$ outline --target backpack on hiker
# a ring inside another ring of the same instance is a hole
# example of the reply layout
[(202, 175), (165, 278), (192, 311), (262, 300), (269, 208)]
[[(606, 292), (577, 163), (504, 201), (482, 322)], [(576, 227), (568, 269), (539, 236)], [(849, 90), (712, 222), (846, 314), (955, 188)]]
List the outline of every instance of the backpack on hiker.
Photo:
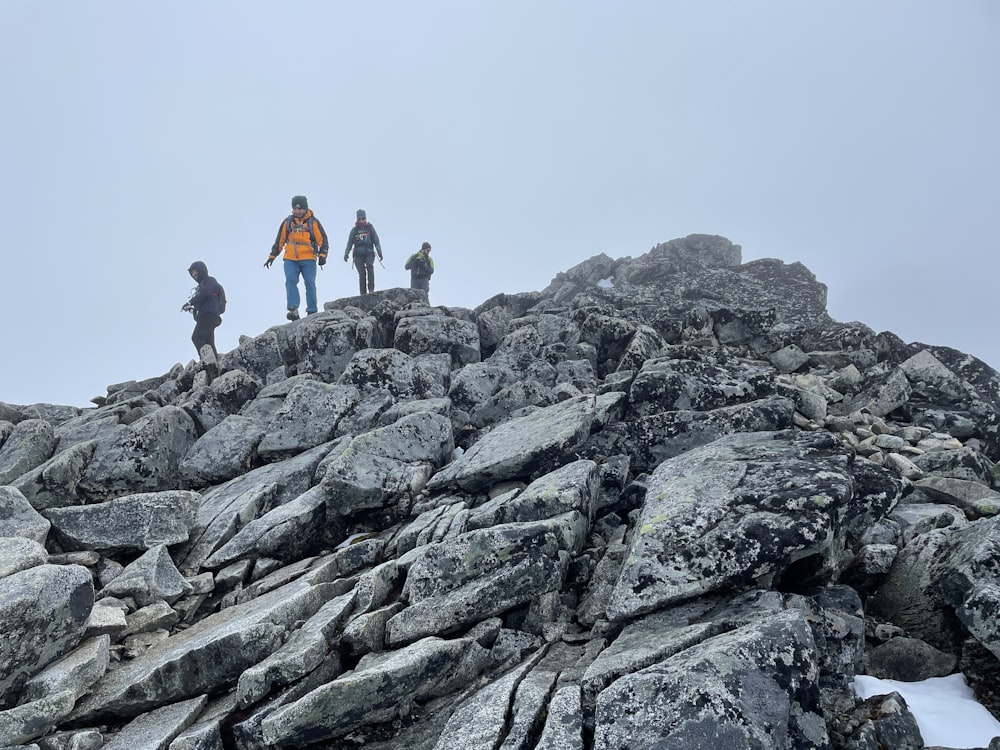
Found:
[(219, 312), (220, 316), (226, 312), (227, 302), (226, 294), (224, 288), (221, 284), (218, 284), (218, 292)]

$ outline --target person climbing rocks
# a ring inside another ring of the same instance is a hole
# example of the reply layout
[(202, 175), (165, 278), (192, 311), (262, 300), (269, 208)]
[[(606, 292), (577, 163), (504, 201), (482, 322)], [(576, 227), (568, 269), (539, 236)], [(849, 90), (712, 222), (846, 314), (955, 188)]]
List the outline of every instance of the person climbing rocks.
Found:
[(423, 242), (420, 250), (410, 256), (404, 266), (404, 270), (409, 270), (411, 275), (410, 288), (421, 290), (429, 294), (429, 280), (434, 271), (434, 262), (430, 255), (432, 247), (429, 242)]
[(344, 261), (348, 262), (349, 256), (353, 250), (354, 263), (359, 275), (359, 289), (361, 295), (374, 292), (375, 283), (374, 276), (374, 262), (376, 253), (380, 262), (384, 259), (378, 236), (374, 226), (367, 221), (365, 210), (359, 209), (356, 213), (356, 222), (350, 232), (344, 255)]
[(326, 264), (329, 244), (327, 235), (322, 225), (309, 208), (306, 196), (296, 195), (291, 200), (292, 214), (284, 219), (279, 228), (276, 239), (264, 266), (269, 269), (279, 254), (284, 250), (284, 267), (287, 311), (286, 318), (293, 321), (299, 319), (300, 296), (298, 286), (299, 276), (305, 282), (306, 314), (312, 314), (318, 311), (316, 288), (317, 261), (320, 268)]
[(197, 282), (197, 286), (193, 291), (187, 302), (181, 307), (182, 311), (191, 312), (195, 320), (195, 326), (191, 339), (210, 380), (218, 374), (217, 359), (217, 352), (215, 344), (215, 330), (222, 322), (221, 315), (225, 309), (225, 293), (221, 285), (215, 278), (209, 275), (206, 264), (200, 260), (192, 263), (188, 269), (189, 276)]

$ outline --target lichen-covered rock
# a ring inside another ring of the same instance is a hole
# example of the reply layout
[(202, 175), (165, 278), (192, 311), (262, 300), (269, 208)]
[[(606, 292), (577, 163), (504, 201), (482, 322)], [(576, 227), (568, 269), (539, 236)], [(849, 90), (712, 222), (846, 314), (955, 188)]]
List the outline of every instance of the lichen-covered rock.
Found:
[(349, 386), (328, 385), (317, 381), (303, 380), (292, 388), (268, 425), (264, 436), (256, 448), (258, 453), (265, 461), (273, 461), (283, 457), (295, 455), (333, 439), (339, 420), (353, 408), (360, 398), (360, 394), (356, 388)]
[(0, 485), (6, 485), (49, 459), (56, 448), (57, 442), (53, 426), (47, 421), (42, 419), (27, 419), (17, 423), (9, 435), (0, 446)]
[(504, 480), (541, 475), (557, 467), (582, 446), (589, 434), (594, 417), (595, 400), (593, 396), (583, 395), (536, 411), (526, 416), (504, 422), (485, 435), (458, 459), (437, 472), (428, 484), (428, 489), (435, 490), (454, 485), (473, 492)]
[(0, 486), (0, 538), (11, 537), (20, 537), (32, 540), (44, 544), (50, 527), (49, 521), (36, 512), (21, 492), (14, 487)]
[(81, 640), (84, 624), (94, 602), (94, 591), (91, 575), (85, 568), (74, 565), (59, 566), (43, 564), (0, 578), (0, 661), (5, 666), (0, 673), (0, 708), (13, 705), (26, 682), (49, 664), (70, 652)]
[(179, 465), (181, 477), (189, 487), (198, 488), (221, 483), (249, 470), (254, 462), (259, 444), (267, 430), (251, 418), (239, 415), (229, 415), (218, 424), (198, 438)]
[(147, 550), (159, 544), (171, 545), (187, 541), (194, 525), (201, 498), (199, 494), (188, 490), (171, 490), (122, 496), (102, 503), (45, 510), (46, 517), (52, 522), (53, 532), (65, 550), (103, 549), (108, 550)]
[(352, 385), (362, 391), (380, 389), (385, 389), (398, 398), (433, 398), (445, 395), (444, 389), (433, 374), (420, 365), (413, 357), (394, 349), (362, 349), (352, 356), (338, 382), (343, 385)]
[(169, 604), (192, 592), (192, 586), (181, 575), (175, 566), (165, 546), (161, 544), (153, 547), (127, 566), (121, 573), (107, 584), (101, 591), (101, 596), (131, 597), (140, 608), (162, 601)]
[(97, 502), (127, 494), (167, 490), (175, 488), (180, 463), (198, 437), (193, 420), (184, 410), (176, 406), (164, 406), (130, 425), (108, 442), (100, 441), (78, 485), (78, 493), (89, 502)]
[[(995, 698), (1000, 612), (994, 491), (1000, 483), (1000, 375), (972, 356), (828, 318), (825, 287), (802, 265), (768, 258), (742, 264), (740, 247), (721, 237), (694, 235), (658, 245), (638, 258), (597, 256), (557, 276), (546, 291), (496, 295), (475, 310), (429, 305), (423, 291), (396, 288), (325, 302), (323, 312), (275, 327), (221, 355), (216, 378), (194, 361), (156, 377), (112, 385), (94, 408), (0, 405), (0, 468), (9, 460), (15, 502), (0, 519), (0, 541), (0, 679), (0, 742), (34, 742), (42, 750), (90, 750), (102, 745), (199, 750), (348, 746), (367, 749), (691, 747), (824, 748), (920, 747), (916, 725), (902, 701), (860, 704), (848, 686), (863, 668), (918, 675), (961, 668), (986, 702)], [(189, 492), (201, 494), (196, 515), (176, 534), (123, 533), (128, 497)], [(89, 529), (43, 534), (35, 516), (92, 519)], [(34, 429), (41, 439), (27, 446), (19, 439)]]
[(466, 527), (471, 530), (507, 523), (544, 520), (574, 510), (579, 512), (590, 521), (594, 519), (599, 488), (599, 471), (597, 465), (591, 460), (580, 460), (566, 465), (540, 477), (513, 498), (504, 496), (480, 506), (470, 512)]
[(392, 424), (377, 428), (357, 437), (326, 466), (322, 487), (327, 496), (330, 516), (347, 516), (362, 510), (382, 507), (417, 494), (422, 490), (433, 468), (447, 462), (455, 451), (450, 419), (431, 412), (418, 412), (404, 417)]
[(292, 458), (256, 469), (203, 493), (196, 520), (188, 543), (177, 552), (178, 566), (185, 572), (196, 573), (204, 561), (246, 524), (280, 505), (295, 499), (314, 484), (314, 474), (318, 465), (332, 446), (324, 444)]
[(331, 585), (296, 582), (277, 589), (250, 602), (224, 609), (173, 635), (99, 680), (90, 694), (77, 704), (71, 718), (80, 723), (110, 716), (131, 717), (165, 705), (229, 687), (234, 684), (243, 671), (266, 658), (284, 641), (287, 632), (296, 621), (308, 618), (331, 596)]
[(617, 680), (597, 696), (593, 747), (602, 750), (665, 746), (682, 750), (713, 746), (785, 750), (826, 749), (830, 743), (820, 706), (816, 647), (803, 614), (789, 611), (699, 643), (663, 661)]
[(324, 739), (341, 736), (362, 725), (387, 720), (395, 716), (401, 703), (422, 700), (449, 692), (475, 678), (485, 666), (485, 651), (472, 639), (443, 640), (436, 638), (426, 638), (398, 651), (365, 657), (354, 670), (312, 691), (298, 700), (275, 711), (262, 720), (263, 740), (280, 746), (303, 745)]
[(587, 523), (579, 513), (567, 513), (566, 517), (531, 523), (501, 525), (462, 534), (451, 540), (422, 548), (409, 568), (402, 595), (409, 605), (387, 622), (386, 641), (391, 646), (398, 646), (428, 635), (451, 632), (465, 625), (531, 601), (546, 592), (560, 588), (566, 570), (559, 551), (580, 542)]
[(49, 508), (78, 504), (80, 500), (77, 494), (77, 486), (97, 446), (97, 440), (88, 440), (60, 450), (49, 460), (15, 480), (12, 485), (21, 491), (30, 504), (39, 511)]
[(24, 537), (3, 537), (0, 543), (0, 579), (18, 572), (47, 562), (49, 556), (47, 551), (42, 544)]
[(460, 367), (480, 360), (479, 328), (473, 323), (442, 315), (410, 315), (401, 319), (395, 328), (393, 347), (412, 356), (430, 353), (447, 353), (451, 358), (453, 366)]
[(840, 520), (855, 490), (846, 449), (829, 436), (789, 432), (753, 433), (731, 435), (660, 464), (651, 477), (642, 512), (632, 536), (627, 559), (608, 607), (608, 615), (617, 621), (719, 589), (735, 589), (765, 575), (779, 576), (793, 561), (808, 557), (818, 558), (817, 568), (835, 568), (838, 542), (836, 536)]

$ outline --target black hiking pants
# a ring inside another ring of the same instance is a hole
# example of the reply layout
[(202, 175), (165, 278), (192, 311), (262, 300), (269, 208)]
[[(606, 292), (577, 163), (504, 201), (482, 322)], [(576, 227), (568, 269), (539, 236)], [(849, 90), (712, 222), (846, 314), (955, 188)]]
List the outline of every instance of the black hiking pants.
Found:
[(361, 295), (373, 292), (375, 284), (374, 277), (374, 267), (375, 255), (374, 251), (360, 253), (355, 250), (354, 257), (354, 261), (359, 277), (359, 290)]
[(207, 344), (211, 345), (213, 352), (217, 353), (214, 334), (216, 329), (222, 322), (220, 316), (212, 313), (201, 313), (196, 319), (196, 324), (191, 339), (195, 347), (196, 351), (200, 352), (201, 347)]

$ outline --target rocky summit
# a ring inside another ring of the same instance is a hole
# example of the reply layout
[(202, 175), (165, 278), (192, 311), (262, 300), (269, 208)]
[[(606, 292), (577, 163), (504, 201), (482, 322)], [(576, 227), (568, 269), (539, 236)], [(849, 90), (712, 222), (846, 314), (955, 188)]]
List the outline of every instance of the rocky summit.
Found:
[(825, 288), (805, 266), (769, 259), (742, 263), (741, 248), (721, 236), (695, 235), (661, 244), (636, 258), (593, 257), (557, 275), (543, 291), (497, 295), (474, 309), (432, 306), (422, 291), (395, 289), (325, 303), (323, 311), (244, 339), (210, 371), (193, 362), (156, 377), (111, 385), (92, 407), (0, 404), (0, 746), (45, 750), (261, 750), (265, 748), (364, 748), (377, 750), (900, 749), (925, 747), (914, 718), (899, 694), (859, 700), (850, 687), (856, 674), (912, 681), (962, 671), (983, 704), (997, 711), (1000, 686), (1000, 374), (970, 355), (830, 318)]

